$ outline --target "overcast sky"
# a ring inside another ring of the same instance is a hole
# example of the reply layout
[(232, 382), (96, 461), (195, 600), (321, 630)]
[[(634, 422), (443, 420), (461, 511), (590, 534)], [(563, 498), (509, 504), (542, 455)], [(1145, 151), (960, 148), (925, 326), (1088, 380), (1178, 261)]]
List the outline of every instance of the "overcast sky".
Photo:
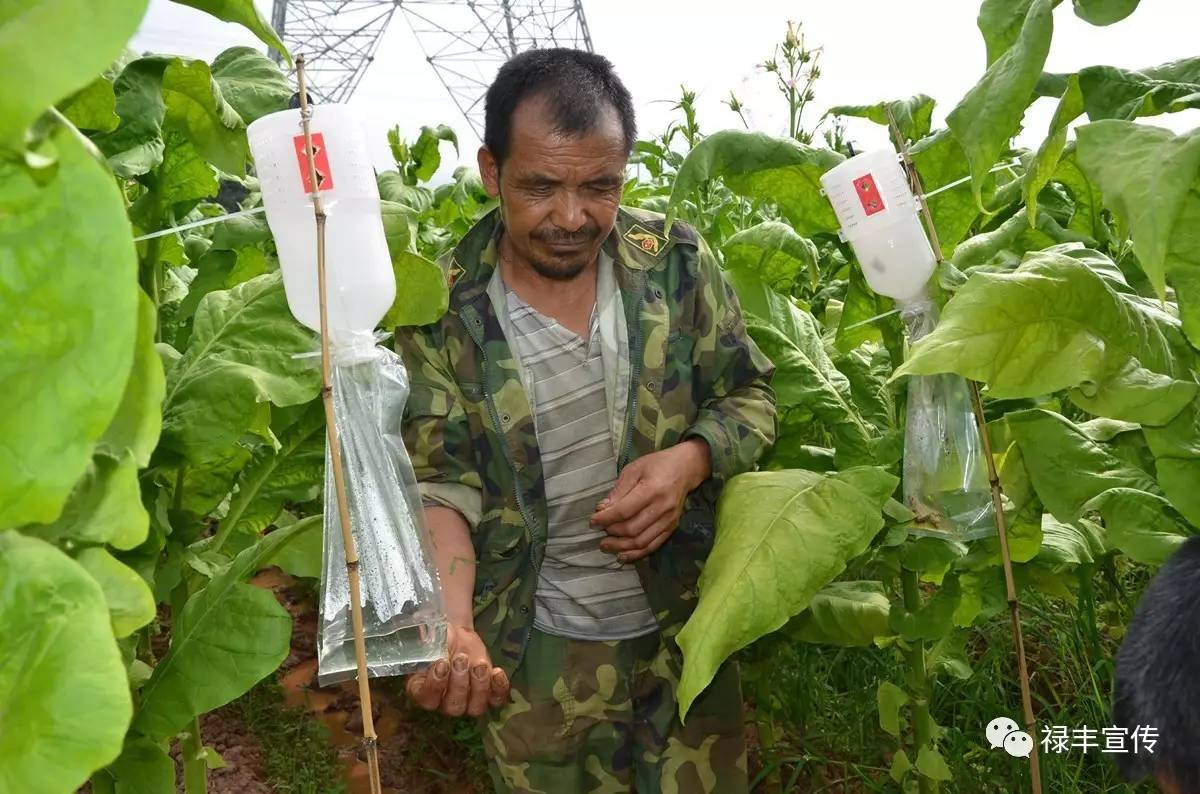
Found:
[[(938, 101), (934, 124), (939, 124), (985, 69), (985, 48), (974, 22), (979, 3), (969, 0), (747, 0), (704, 3), (680, 0), (583, 0), (594, 49), (610, 58), (634, 97), (642, 135), (665, 130), (681, 83), (697, 93), (701, 128), (708, 132), (742, 124), (721, 102), (732, 88), (747, 104), (752, 127), (774, 133), (786, 130), (786, 103), (773, 91), (772, 78), (756, 68), (782, 39), (788, 19), (801, 22), (810, 47), (822, 47), (822, 76), (808, 127), (829, 107), (928, 94)], [(360, 112), (372, 139), (377, 166), (389, 167), (385, 130), (397, 124), (409, 138), (424, 124), (448, 123), (458, 131), (462, 142), (462, 161), (473, 164), (478, 142), (426, 62), (412, 32), (397, 13), (377, 55), (351, 102)], [(1123, 22), (1105, 29), (1092, 26), (1075, 17), (1066, 3), (1055, 14), (1056, 29), (1047, 69), (1061, 73), (1100, 63), (1135, 69), (1200, 54), (1200, 2), (1196, 0), (1144, 0), (1137, 11)], [(168, 0), (153, 0), (133, 47), (209, 59), (235, 43), (262, 46), (244, 30)], [(1041, 99), (1028, 114), (1019, 143), (1036, 148), (1044, 136), (1055, 102)], [(887, 144), (882, 129), (866, 121), (850, 120), (849, 137), (861, 148)], [(1147, 121), (1181, 131), (1200, 126), (1200, 111), (1193, 110)], [(256, 0), (269, 19), (271, 0)]]

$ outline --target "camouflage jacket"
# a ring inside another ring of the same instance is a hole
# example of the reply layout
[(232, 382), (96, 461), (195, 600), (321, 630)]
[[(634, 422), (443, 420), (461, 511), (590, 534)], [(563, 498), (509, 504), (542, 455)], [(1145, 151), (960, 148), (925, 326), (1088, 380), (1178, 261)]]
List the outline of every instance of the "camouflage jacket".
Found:
[[(697, 579), (713, 543), (716, 499), (722, 482), (753, 467), (776, 437), (775, 397), (768, 384), (774, 368), (747, 335), (737, 298), (724, 279), (715, 258), (693, 228), (677, 221), (664, 237), (662, 215), (623, 207), (603, 249), (613, 258), (629, 335), (630, 379), (625, 437), (618, 466), (696, 435), (706, 440), (711, 450), (712, 477), (688, 497), (680, 524), (665, 545), (637, 565), (649, 602), (670, 645), (695, 605)], [(520, 664), (532, 626), (537, 573), (544, 557), (547, 523), (543, 479), (533, 418), (518, 366), (488, 294), (501, 224), (498, 210), (483, 216), (442, 263), (451, 284), (449, 311), (433, 325), (397, 329), (396, 342), (412, 381), (402, 435), (421, 486), (477, 492), (480, 514), (469, 518), (477, 561), (474, 600), (475, 628), (486, 643), (494, 663), (510, 673)]]

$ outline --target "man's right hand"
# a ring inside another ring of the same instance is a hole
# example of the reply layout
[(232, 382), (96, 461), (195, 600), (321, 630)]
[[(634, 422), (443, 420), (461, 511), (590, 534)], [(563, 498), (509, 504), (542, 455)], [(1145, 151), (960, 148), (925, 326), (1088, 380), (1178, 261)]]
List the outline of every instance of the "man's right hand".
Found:
[(499, 707), (507, 700), (510, 683), (505, 673), (498, 667), (494, 667), (481, 638), (470, 628), (451, 625), (447, 637), (447, 658), (438, 660), (427, 669), (409, 676), (406, 686), (407, 693), (419, 707), (432, 711), (437, 710), (449, 716), (480, 716), (489, 708)]

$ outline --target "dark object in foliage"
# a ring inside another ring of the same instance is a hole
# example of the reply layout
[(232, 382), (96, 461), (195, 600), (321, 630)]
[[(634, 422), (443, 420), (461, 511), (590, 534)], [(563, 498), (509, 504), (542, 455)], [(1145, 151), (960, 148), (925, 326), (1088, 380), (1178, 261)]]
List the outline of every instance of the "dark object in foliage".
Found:
[(1114, 755), (1125, 778), (1132, 781), (1153, 776), (1166, 794), (1200, 794), (1200, 609), (1196, 608), (1200, 589), (1200, 538), (1191, 538), (1164, 564), (1145, 591), (1116, 658), (1114, 705), (1114, 723), (1130, 732), (1148, 726), (1156, 730), (1153, 750)]
[(220, 183), (216, 201), (228, 214), (240, 211), (242, 202), (247, 198), (250, 192), (245, 185), (238, 181), (222, 179)]

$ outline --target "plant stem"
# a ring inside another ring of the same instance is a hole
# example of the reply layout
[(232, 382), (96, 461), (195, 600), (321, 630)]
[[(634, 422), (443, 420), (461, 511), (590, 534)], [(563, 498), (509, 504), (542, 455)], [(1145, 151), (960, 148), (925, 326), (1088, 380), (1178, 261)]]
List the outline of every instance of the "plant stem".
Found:
[(199, 717), (195, 717), (191, 729), (184, 740), (181, 755), (184, 765), (184, 786), (186, 794), (207, 794), (207, 764), (203, 751), (203, 743)]
[(182, 511), (183, 505), (183, 500), (184, 482), (187, 468), (186, 464), (181, 464), (176, 473), (174, 488), (172, 495), (172, 512), (177, 514)]
[(153, 238), (146, 242), (146, 251), (141, 261), (142, 287), (154, 302), (156, 310), (159, 304), (158, 278), (157, 271), (157, 262), (160, 250), (162, 238)]
[(1078, 602), (1078, 607), (1084, 621), (1084, 632), (1093, 658), (1101, 658), (1099, 639), (1095, 610), (1095, 596), (1093, 584), (1093, 578), (1095, 571), (1095, 565), (1081, 565), (1078, 571), (1080, 587)]
[[(760, 746), (765, 749), (772, 749), (777, 747), (779, 739), (774, 718), (768, 713), (760, 711), (756, 722), (758, 730)], [(762, 781), (763, 790), (767, 792), (782, 791), (781, 766), (777, 766), (764, 775)]]
[[(912, 702), (913, 757), (914, 761), (923, 747), (933, 745), (929, 729), (932, 722), (929, 709), (929, 684), (925, 658), (925, 645), (923, 641), (909, 643), (909, 648), (904, 652), (909, 669), (908, 684)], [(917, 572), (904, 569), (901, 572), (902, 591), (905, 610), (910, 614), (917, 613), (922, 605)], [(934, 781), (922, 775), (918, 775), (919, 791), (923, 794), (932, 794), (935, 790)]]

